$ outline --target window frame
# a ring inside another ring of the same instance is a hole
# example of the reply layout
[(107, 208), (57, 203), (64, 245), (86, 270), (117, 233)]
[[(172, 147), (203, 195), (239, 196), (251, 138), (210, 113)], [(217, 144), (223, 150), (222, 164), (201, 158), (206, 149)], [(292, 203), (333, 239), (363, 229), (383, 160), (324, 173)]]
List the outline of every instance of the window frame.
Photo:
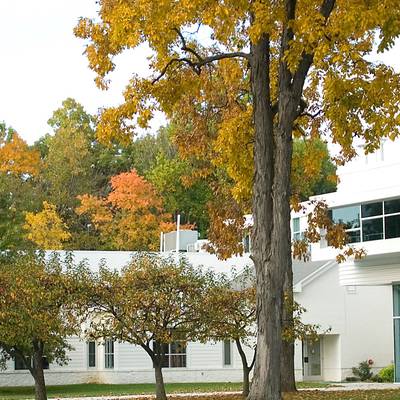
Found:
[[(359, 204), (347, 205), (336, 207), (330, 208), (330, 216), (333, 222), (332, 212), (339, 209), (353, 206), (359, 208), (359, 227), (355, 228), (345, 229), (345, 233), (354, 232), (359, 232), (360, 241), (350, 242), (347, 244), (353, 244), (381, 240), (400, 238), (400, 235), (391, 238), (387, 238), (386, 229), (386, 218), (388, 218), (396, 216), (400, 216), (400, 207), (398, 212), (386, 213), (385, 206), (385, 202), (397, 200), (400, 202), (400, 197), (390, 198), (360, 203)], [(382, 238), (378, 239), (365, 240), (365, 235), (363, 230), (366, 222), (380, 219), (382, 220)], [(362, 208), (365, 205), (372, 204), (375, 203), (382, 203), (382, 213), (378, 215), (363, 217)]]
[[(155, 351), (155, 354), (159, 354), (156, 351), (156, 346), (162, 347), (163, 346), (167, 347), (168, 351), (164, 353), (164, 358), (162, 361), (162, 368), (187, 368), (187, 345), (182, 341), (176, 341), (169, 343), (159, 343), (154, 340), (153, 343), (153, 351)], [(184, 362), (184, 366), (174, 366), (174, 357), (181, 357)], [(172, 352), (172, 346), (178, 343), (184, 351), (179, 353), (177, 352)]]
[(114, 369), (115, 363), (115, 342), (111, 339), (105, 339), (104, 346), (104, 368), (107, 369)]

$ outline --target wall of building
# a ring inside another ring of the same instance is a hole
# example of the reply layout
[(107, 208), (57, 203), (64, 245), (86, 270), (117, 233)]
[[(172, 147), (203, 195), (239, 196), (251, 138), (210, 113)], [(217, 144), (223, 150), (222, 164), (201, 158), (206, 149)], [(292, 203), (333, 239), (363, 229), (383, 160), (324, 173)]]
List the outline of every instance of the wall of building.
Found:
[(315, 280), (307, 284), (300, 293), (295, 293), (295, 299), (308, 311), (304, 314), (303, 321), (307, 323), (319, 324), (321, 334), (323, 334), (322, 358), (323, 380), (339, 381), (351, 375), (351, 368), (358, 365), (358, 363), (367, 359), (374, 359), (374, 368), (378, 369), (388, 365), (393, 361), (392, 297), (391, 288), (387, 286), (359, 287), (344, 287), (339, 285), (339, 271), (337, 265), (321, 275)]
[[(70, 338), (70, 343), (76, 348), (69, 353), (70, 361), (67, 366), (60, 366), (53, 364), (45, 372), (46, 382), (50, 385), (82, 383), (110, 383), (114, 384), (125, 383), (153, 383), (155, 379), (151, 359), (142, 348), (125, 343), (114, 343), (114, 369), (104, 369), (104, 347), (101, 343), (96, 349), (96, 367), (88, 368), (87, 343), (76, 338)], [(223, 342), (196, 343), (190, 342), (187, 346), (187, 368), (163, 368), (165, 382), (238, 382), (242, 380), (242, 364), (236, 345), (232, 342), (232, 362), (230, 366), (223, 366)], [(0, 372), (0, 386), (33, 385), (34, 381), (28, 371), (14, 371), (14, 363), (10, 360), (7, 365), (7, 370)], [(253, 350), (248, 347), (244, 348), (250, 363), (253, 355)]]

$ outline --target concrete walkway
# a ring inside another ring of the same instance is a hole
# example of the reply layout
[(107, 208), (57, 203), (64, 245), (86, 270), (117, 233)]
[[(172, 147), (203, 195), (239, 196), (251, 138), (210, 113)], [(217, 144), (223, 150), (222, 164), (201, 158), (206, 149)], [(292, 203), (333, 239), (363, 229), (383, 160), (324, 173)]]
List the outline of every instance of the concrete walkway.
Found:
[[(302, 391), (343, 391), (366, 390), (386, 390), (391, 389), (400, 390), (400, 384), (386, 383), (345, 382), (343, 383), (334, 383), (327, 387), (321, 388), (316, 388), (298, 389)], [(95, 397), (68, 398), (68, 400), (142, 400), (156, 397), (150, 393), (145, 395), (103, 396)], [(179, 399), (185, 397), (193, 397), (193, 400), (197, 397), (214, 396), (222, 397), (234, 394), (241, 394), (240, 390), (234, 392), (216, 392), (194, 393), (178, 393), (169, 395), (169, 397)], [(59, 398), (53, 398), (54, 400)]]
[(330, 391), (335, 391), (368, 390), (375, 390), (400, 389), (400, 384), (388, 383), (363, 382), (344, 382), (342, 383), (335, 383), (325, 388), (321, 388), (317, 390)]

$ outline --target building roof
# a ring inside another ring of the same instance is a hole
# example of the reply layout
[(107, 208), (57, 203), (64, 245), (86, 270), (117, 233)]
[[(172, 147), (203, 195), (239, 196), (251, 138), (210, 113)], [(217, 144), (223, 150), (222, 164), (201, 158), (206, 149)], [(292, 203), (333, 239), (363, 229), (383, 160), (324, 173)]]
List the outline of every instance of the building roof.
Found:
[(306, 278), (315, 273), (322, 267), (326, 265), (330, 260), (316, 261), (311, 261), (305, 262), (303, 261), (293, 260), (293, 284), (295, 285), (302, 281)]
[[(232, 257), (226, 260), (220, 260), (215, 255), (204, 252), (189, 252), (187, 253), (179, 253), (179, 257), (185, 257), (190, 264), (196, 266), (200, 266), (218, 273), (226, 273), (228, 276), (234, 271), (238, 273), (247, 266), (254, 265), (248, 252), (242, 256)], [(124, 251), (72, 251), (74, 260), (77, 263), (85, 261), (92, 270), (97, 271), (102, 261), (111, 269), (119, 270), (128, 264), (134, 252)], [(330, 260), (307, 262), (293, 260), (293, 285), (295, 286), (299, 284), (304, 285), (318, 276), (328, 268), (337, 263)], [(166, 252), (160, 253), (166, 257), (173, 257), (177, 253)], [(56, 251), (63, 257), (66, 252), (62, 251)]]

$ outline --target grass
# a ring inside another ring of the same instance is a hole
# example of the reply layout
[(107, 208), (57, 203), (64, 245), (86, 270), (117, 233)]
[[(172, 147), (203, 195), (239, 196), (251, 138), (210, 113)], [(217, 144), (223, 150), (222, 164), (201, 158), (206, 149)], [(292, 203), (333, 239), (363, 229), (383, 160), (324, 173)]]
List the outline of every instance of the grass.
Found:
[[(156, 391), (154, 384), (77, 384), (73, 385), (47, 386), (48, 397), (77, 397), (130, 395), (139, 394), (152, 394)], [(205, 392), (223, 392), (240, 391), (242, 387), (241, 382), (227, 383), (222, 382), (220, 383), (174, 383), (166, 384), (166, 389), (167, 393), (182, 393)], [(34, 387), (0, 387), (0, 399), (25, 399), (34, 397)], [(328, 383), (312, 383), (302, 382), (297, 384), (299, 388), (310, 388), (308, 387), (318, 388), (328, 386)]]
[[(101, 384), (77, 384), (75, 385), (49, 386), (48, 391), (49, 398), (83, 397), (94, 396), (110, 396), (144, 394), (154, 394), (154, 384), (125, 384), (121, 385)], [(283, 400), (400, 400), (400, 389), (398, 390), (371, 390), (349, 391), (333, 391), (325, 392), (316, 390), (304, 391), (293, 394), (286, 394)], [(241, 387), (241, 383), (172, 383), (166, 385), (167, 393), (212, 392), (227, 392), (240, 391)], [(32, 399), (34, 396), (34, 391), (32, 387), (0, 387), (0, 399), (3, 400), (7, 399), (11, 400)], [(222, 396), (215, 395), (206, 397), (202, 396), (189, 399), (192, 400), (244, 400), (241, 396), (233, 393)], [(329, 383), (298, 383), (299, 388), (319, 388), (329, 386)], [(183, 397), (178, 400), (185, 400)]]

